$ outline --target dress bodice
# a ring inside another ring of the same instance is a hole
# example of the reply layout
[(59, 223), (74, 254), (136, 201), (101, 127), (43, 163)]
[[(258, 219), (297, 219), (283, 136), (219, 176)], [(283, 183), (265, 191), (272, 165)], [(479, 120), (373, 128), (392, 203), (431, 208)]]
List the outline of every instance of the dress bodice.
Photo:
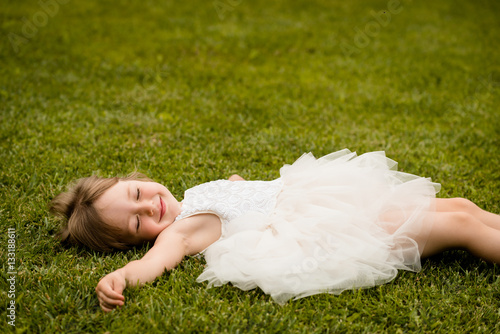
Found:
[(185, 191), (184, 198), (182, 202), (181, 212), (175, 221), (200, 213), (209, 213), (216, 214), (221, 220), (223, 226), (232, 220), (239, 217), (248, 212), (256, 212), (268, 215), (273, 209), (276, 203), (276, 198), (282, 187), (282, 182), (280, 178), (272, 181), (237, 181), (221, 180), (213, 181), (196, 186)]

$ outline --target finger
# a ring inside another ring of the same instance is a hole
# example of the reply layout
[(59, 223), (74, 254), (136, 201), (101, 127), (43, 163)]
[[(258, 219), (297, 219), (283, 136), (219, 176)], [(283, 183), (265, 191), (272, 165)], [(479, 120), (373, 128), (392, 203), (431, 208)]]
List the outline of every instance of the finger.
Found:
[(109, 297), (109, 298), (118, 299), (124, 300), (124, 297), (121, 291), (117, 291), (113, 290), (111, 286), (101, 286), (98, 285), (97, 289), (96, 287), (96, 292), (99, 296), (100, 293), (105, 295)]
[(118, 305), (110, 304), (106, 302), (102, 301), (100, 301), (100, 305), (104, 312), (109, 312), (117, 308), (119, 308), (123, 306), (123, 304)]
[(119, 296), (119, 298), (117, 298), (111, 297), (101, 292), (99, 293), (98, 294), (98, 299), (103, 302), (110, 305), (123, 305), (124, 301), (124, 297), (123, 296)]
[(103, 305), (105, 304), (100, 304), (101, 309), (105, 312), (107, 313), (112, 311), (114, 308)]
[(100, 306), (103, 311), (107, 313), (111, 311), (111, 309), (104, 305), (105, 304), (100, 303)]
[(102, 291), (103, 295), (104, 295), (109, 298), (112, 299), (124, 300), (124, 296), (122, 294), (117, 292), (113, 290), (104, 290), (106, 291)]

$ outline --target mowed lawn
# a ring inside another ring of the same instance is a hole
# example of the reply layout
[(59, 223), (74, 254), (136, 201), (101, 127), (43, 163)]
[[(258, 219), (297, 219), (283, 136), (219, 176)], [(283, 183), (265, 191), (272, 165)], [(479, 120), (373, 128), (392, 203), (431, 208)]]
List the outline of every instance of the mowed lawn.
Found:
[(279, 168), (309, 151), (319, 156), (345, 148), (361, 153), (383, 150), (398, 163), (401, 171), (429, 177), (443, 185), (439, 197), (465, 196), (489, 211), (500, 213), (500, 2), (494, 0), (452, 1), (367, 0), (363, 1), (294, 0), (138, 1), (7, 0), (0, 5), (0, 195), (1, 310), (0, 332), (8, 330), (24, 333), (148, 333), (152, 332), (315, 333), (494, 332), (500, 330), (500, 269), (458, 250), (424, 260), (421, 273), (401, 272), (393, 282), (373, 289), (345, 292), (338, 296), (322, 294), (278, 305), (259, 290), (244, 292), (229, 285), (211, 289), (194, 281), (205, 265), (203, 258), (189, 257), (177, 268), (142, 288), (125, 290), (126, 306), (107, 315), (100, 310), (94, 290), (99, 278), (146, 253), (146, 247), (127, 252), (106, 255), (83, 249), (62, 247), (54, 237), (59, 223), (47, 212), (47, 204), (69, 181), (94, 174), (105, 176), (124, 175), (137, 170), (166, 185), (180, 201), (186, 188), (237, 173), (247, 179), (269, 180), (279, 176)]

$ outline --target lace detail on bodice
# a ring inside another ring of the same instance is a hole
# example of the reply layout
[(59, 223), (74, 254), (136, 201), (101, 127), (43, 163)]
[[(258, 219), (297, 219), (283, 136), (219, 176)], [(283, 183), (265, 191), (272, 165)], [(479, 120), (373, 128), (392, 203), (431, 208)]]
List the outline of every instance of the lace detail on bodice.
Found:
[(276, 202), (276, 198), (282, 187), (282, 182), (280, 178), (272, 181), (237, 181), (221, 180), (213, 181), (196, 186), (187, 190), (185, 193), (180, 215), (176, 219), (176, 221), (198, 213), (213, 213), (221, 218), (224, 231), (224, 225), (234, 219), (248, 212), (256, 212), (268, 215), (274, 209)]

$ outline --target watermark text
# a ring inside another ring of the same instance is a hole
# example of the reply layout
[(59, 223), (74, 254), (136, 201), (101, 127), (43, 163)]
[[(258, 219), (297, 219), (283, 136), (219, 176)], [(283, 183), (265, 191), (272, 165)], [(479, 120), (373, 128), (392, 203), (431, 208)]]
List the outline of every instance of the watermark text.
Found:
[(15, 228), (9, 228), (7, 232), (8, 233), (7, 254), (7, 280), (8, 286), (7, 297), (8, 295), (6, 311), (7, 309), (7, 321), (10, 326), (15, 326), (16, 316), (16, 279), (17, 275), (16, 264), (16, 232)]
[(12, 32), (8, 33), (8, 38), (15, 53), (17, 54), (20, 50), (21, 46), (26, 44), (38, 34), (39, 29), (44, 27), (49, 23), (49, 18), (53, 18), (57, 13), (58, 15), (60, 5), (68, 4), (69, 0), (39, 0), (38, 3), (40, 10), (36, 11), (30, 18), (24, 17), (20, 20), (24, 23), (21, 28), (21, 34), (17, 34)]

